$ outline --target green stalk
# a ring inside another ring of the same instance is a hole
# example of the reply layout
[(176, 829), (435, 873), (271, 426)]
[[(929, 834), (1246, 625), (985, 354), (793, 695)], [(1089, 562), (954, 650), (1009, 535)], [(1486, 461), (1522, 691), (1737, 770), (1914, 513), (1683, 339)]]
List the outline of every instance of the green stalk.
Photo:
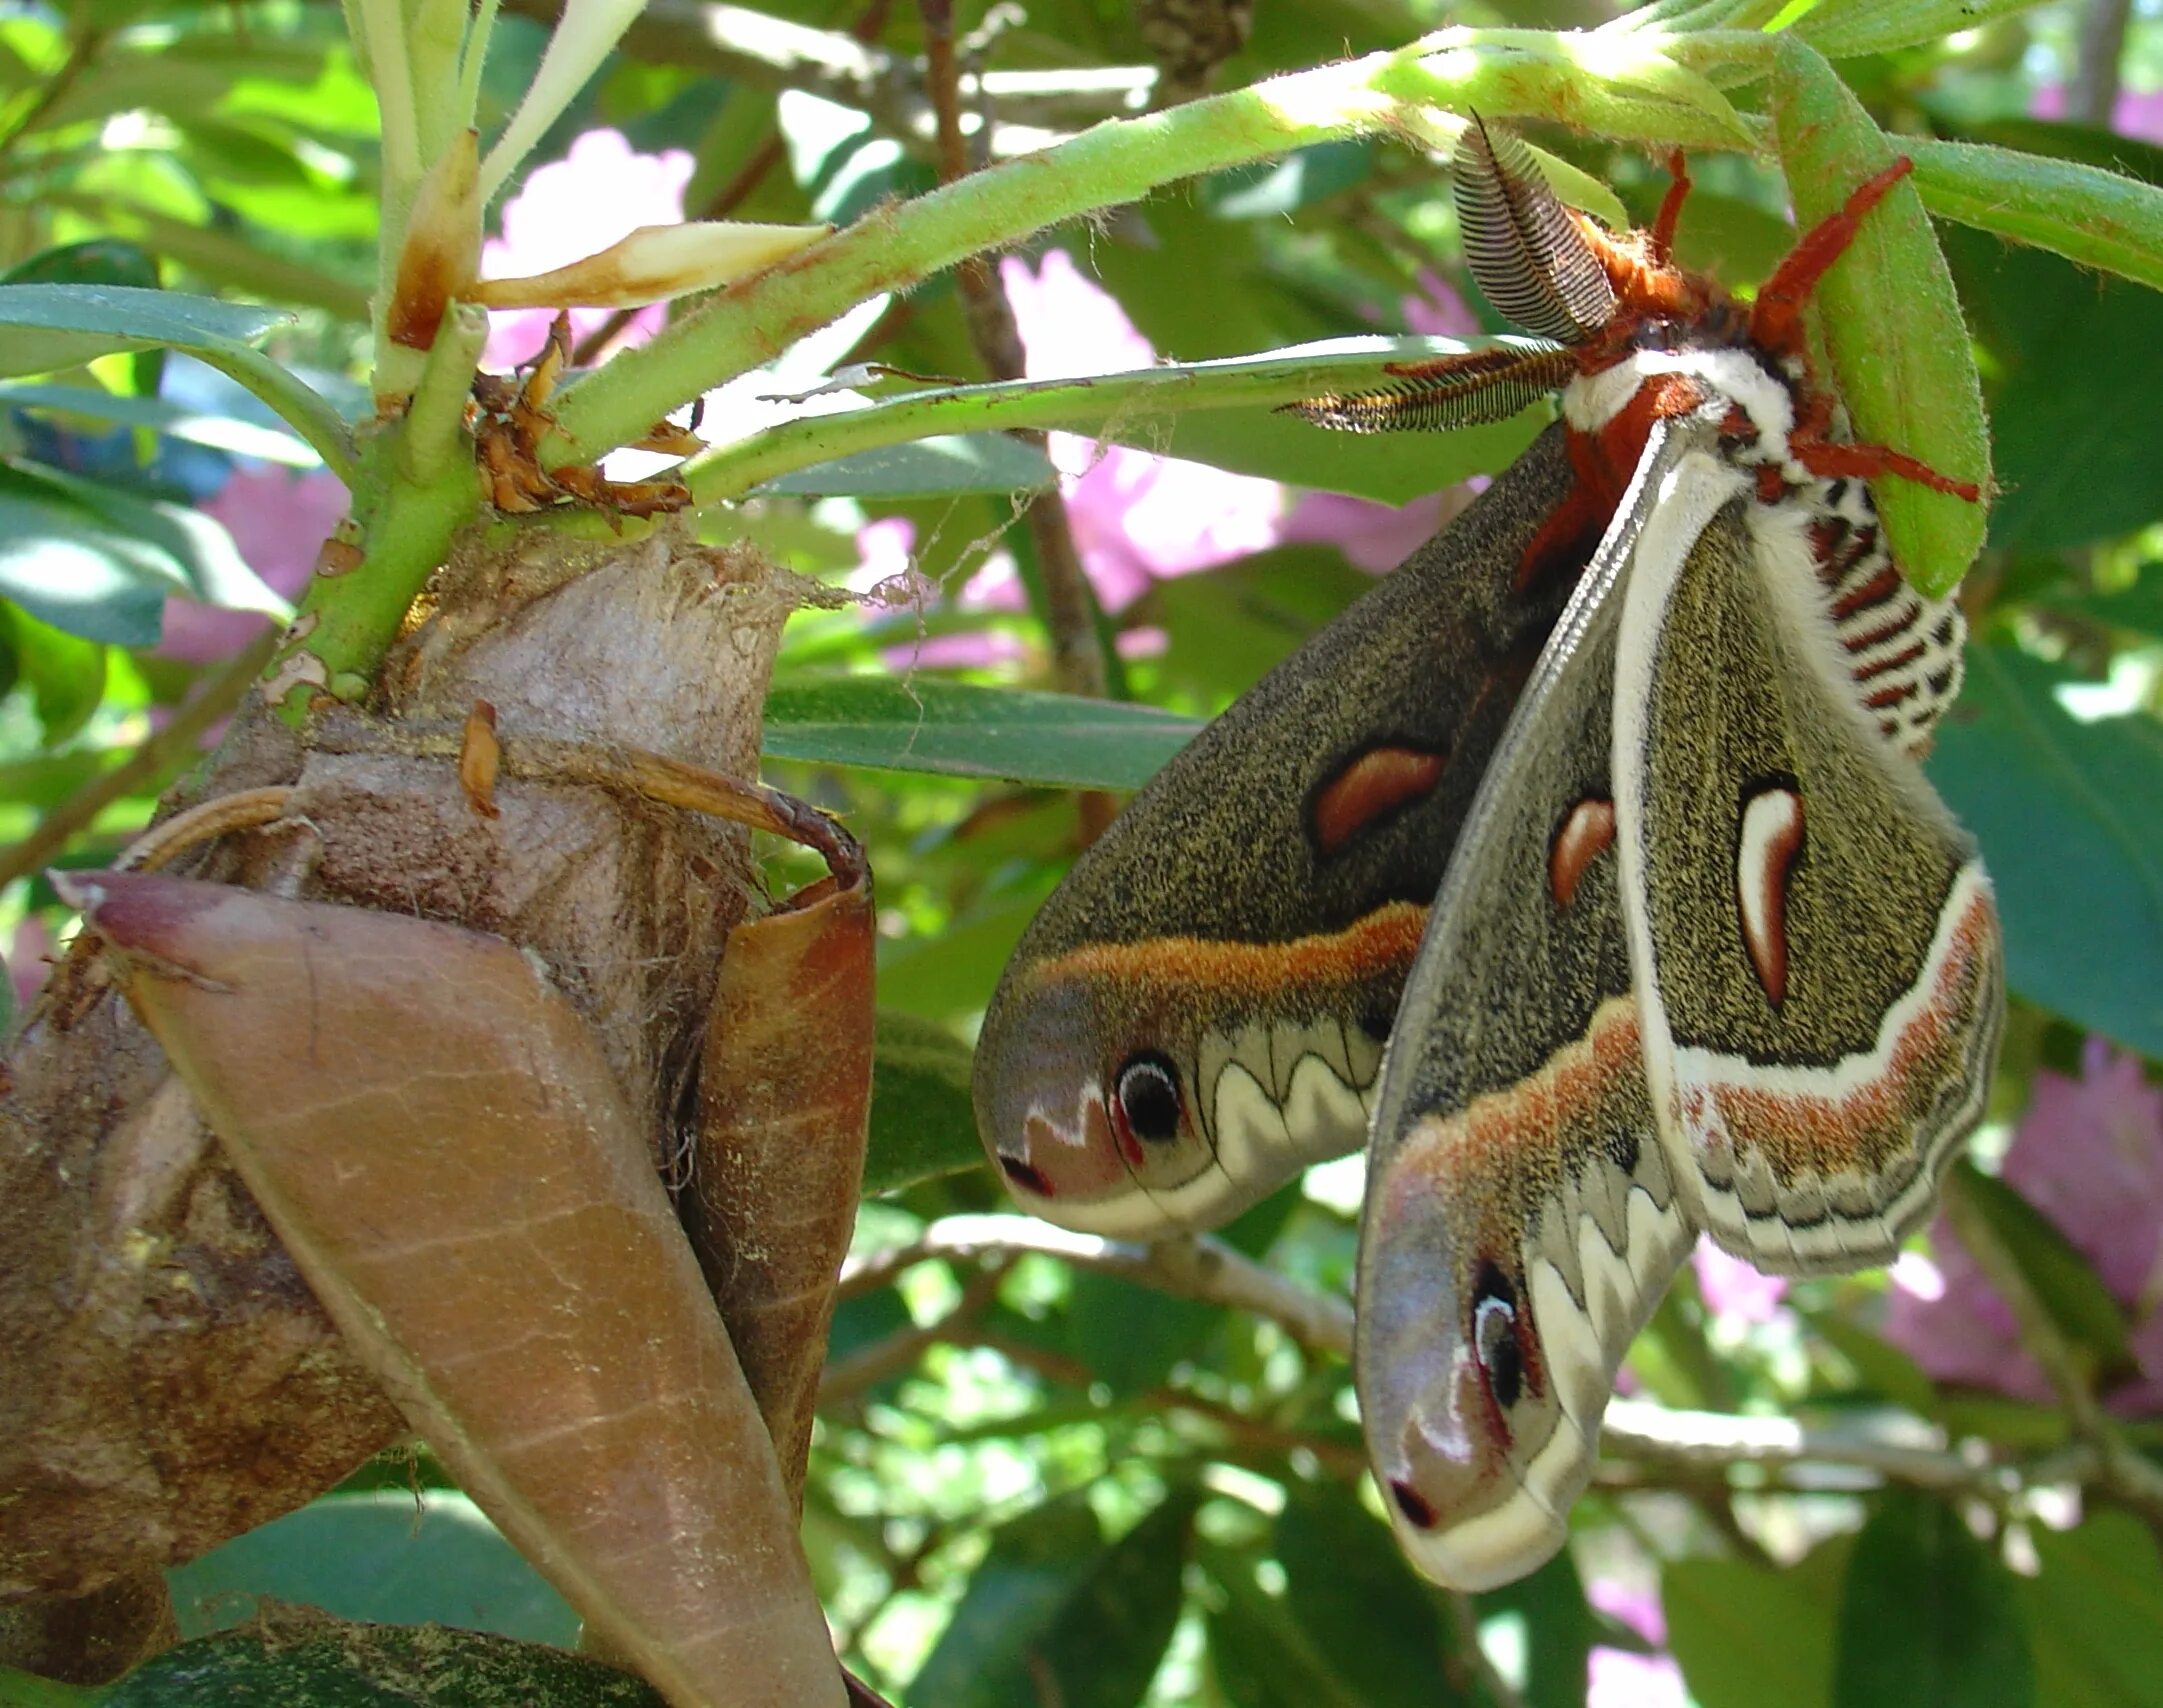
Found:
[(1051, 149), (980, 172), (897, 208), (882, 208), (773, 269), (716, 294), (645, 345), (623, 353), (558, 397), (556, 433), (541, 447), (543, 464), (593, 461), (712, 386), (760, 364), (870, 295), (905, 290), (966, 256), (1012, 244), (1054, 223), (1141, 198), (1162, 184), (1350, 134), (1410, 130), (1436, 105), (1498, 117), (1557, 117), (1607, 134), (1687, 146), (1753, 148), (1757, 140), (1708, 83), (1650, 49), (1514, 31), (1451, 30), (1404, 50), (1283, 77), (1137, 119), (1107, 121)]
[(736, 441), (691, 461), (683, 471), (698, 505), (734, 500), (781, 474), (855, 453), (939, 435), (1019, 428), (1096, 432), (1114, 418), (1152, 417), (1208, 408), (1271, 407), (1332, 391), (1358, 391), (1392, 383), (1385, 367), (1458, 347), (1451, 340), (1376, 340), (1377, 348), (1356, 353), (1205, 362), (1086, 378), (990, 383), (913, 393), (843, 413), (797, 418)]

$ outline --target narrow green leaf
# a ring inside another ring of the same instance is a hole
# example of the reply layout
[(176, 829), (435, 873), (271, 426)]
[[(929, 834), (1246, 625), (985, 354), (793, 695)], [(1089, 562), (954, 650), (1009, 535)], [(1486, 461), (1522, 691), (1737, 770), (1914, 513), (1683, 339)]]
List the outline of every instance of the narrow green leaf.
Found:
[(2038, 1526), (2031, 1531), (2040, 1570), (2016, 1582), (2036, 1660), (2038, 1702), (2094, 1708), (2163, 1708), (2163, 1568), (2155, 1535), (2129, 1512), (2095, 1511), (2076, 1530), (2060, 1531)]
[(1212, 1610), (1206, 1620), (1211, 1678), (1222, 1698), (1234, 1708), (1371, 1708), (1369, 1699), (1337, 1670), (1336, 1657), (1288, 1615), (1283, 1604), (1265, 1593), (1246, 1570), (1236, 1569), (1213, 1572), (1224, 1598), (1224, 1606)]
[(276, 327), (294, 319), (288, 312), (171, 292), (111, 286), (24, 284), (0, 286), (0, 327), (8, 330), (0, 360), (0, 377), (15, 377), (73, 366), (110, 351), (173, 347), (208, 356), (247, 348)]
[(1854, 57), (1939, 41), (1950, 35), (1980, 28), (1993, 21), (2035, 7), (2041, 0), (1822, 0), (1793, 22), (1792, 32), (1828, 58)]
[(983, 1166), (986, 1160), (976, 1132), (971, 1097), (971, 1048), (944, 1026), (911, 1015), (882, 1012), (876, 1018), (870, 1132), (862, 1191), (869, 1197), (895, 1192), (920, 1180)]
[(1052, 1699), (1069, 1708), (1131, 1708), (1140, 1701), (1159, 1665), (1179, 1615), (1183, 1565), (1196, 1503), (1194, 1490), (1181, 1485), (1114, 1545), (1102, 1547), (1086, 1504), (1075, 1498), (1053, 1503), (1000, 1528), (941, 1638), (910, 1688), (909, 1700), (941, 1708), (1005, 1708)]
[(900, 498), (1040, 490), (1056, 481), (1056, 471), (1042, 450), (1004, 434), (996, 432), (938, 436), (899, 445), (880, 447), (781, 474), (753, 489), (753, 495), (845, 495), (863, 498)]
[(1912, 1357), (1863, 1327), (1838, 1308), (1802, 1313), (1808, 1325), (1853, 1367), (1860, 1381), (1862, 1394), (1897, 1405), (1919, 1416), (1931, 1416), (1936, 1410), (1936, 1388)]
[(310, 446), (286, 432), (227, 415), (202, 413), (150, 395), (121, 396), (94, 386), (0, 382), (0, 407), (29, 408), (152, 430), (189, 443), (300, 468), (320, 467), (322, 459)]
[(1566, 1548), (1525, 1579), (1480, 1596), (1476, 1605), (1484, 1644), (1489, 1626), (1498, 1619), (1521, 1623), (1526, 1674), (1520, 1691), (1527, 1708), (1581, 1708), (1587, 1699), (1590, 1654), (1596, 1627), (1574, 1559)]
[(167, 1572), (181, 1634), (191, 1638), (252, 1623), (262, 1602), (304, 1603), (343, 1618), (402, 1625), (439, 1624), (565, 1647), (576, 1643), (578, 1615), (495, 1529), (466, 1496), (453, 1490), (383, 1490), (323, 1497)]
[(2036, 1701), (2034, 1664), (2009, 1571), (1969, 1531), (1953, 1507), (1929, 1495), (1898, 1487), (1886, 1490), (1855, 1543), (1842, 1600), (1833, 1695), (1834, 1708), (2028, 1708)]
[(1292, 1486), (1275, 1529), (1275, 1553), (1286, 1574), (1285, 1608), (1343, 1679), (1370, 1708), (1427, 1708), (1446, 1699), (1450, 1681), (1443, 1667), (1453, 1636), (1436, 1599), (1407, 1567), (1386, 1524), (1366, 1511), (1345, 1485), (1330, 1483)]
[(2001, 237), (2051, 250), (2078, 264), (2114, 272), (2152, 288), (2163, 288), (2163, 189), (2099, 167), (1981, 144), (1903, 137), (1901, 145), (1915, 161), (1914, 183), (1931, 212)]
[(25, 688), (48, 749), (66, 742), (83, 728), (104, 697), (109, 663), (106, 644), (43, 622), (23, 607), (0, 604), (0, 615), (7, 627), (18, 681)]
[(0, 1666), (0, 1708), (98, 1708), (109, 1699), (109, 1688), (71, 1685), (33, 1675), (10, 1667)]
[(1990, 519), (1993, 546), (2039, 551), (2090, 545), (2143, 527), (2155, 517), (2154, 494), (2163, 487), (2163, 437), (2154, 433), (2144, 398), (2163, 382), (2163, 295), (2115, 280), (2099, 280), (2051, 254), (2003, 247), (1963, 232), (1953, 232), (1947, 245), (1975, 321), (2000, 370), (1992, 400), (1995, 452), (2006, 491)]
[(945, 387), (887, 399), (856, 410), (793, 420), (692, 460), (684, 472), (700, 504), (730, 499), (804, 469), (942, 433), (972, 434), (1019, 427), (1063, 430), (1263, 477), (1395, 503), (1504, 467), (1539, 430), (1549, 412), (1544, 404), (1500, 423), (1448, 433), (1351, 434), (1329, 431), (1276, 411), (1280, 405), (1330, 392), (1369, 389), (1390, 383), (1389, 365), (1465, 349), (1461, 339), (1361, 336), (1331, 339), (1235, 357), (1078, 378)]
[(1198, 730), (1197, 721), (1138, 705), (989, 687), (925, 676), (903, 679), (881, 676), (806, 676), (778, 680), (766, 704), (765, 751), (772, 757), (1069, 787), (1122, 790), (1138, 787)]
[(1964, 692), (1954, 714), (1941, 724), (1928, 770), (1947, 803), (1978, 840), (1997, 891), (2012, 985), (2030, 1000), (2152, 1056), (2163, 1056), (2163, 728), (2143, 713), (2082, 723), (2068, 714), (2055, 691), (2075, 678), (2011, 648), (1970, 644)]
[(103, 1708), (206, 1708), (212, 1704), (307, 1704), (309, 1708), (503, 1708), (661, 1708), (661, 1697), (644, 1681), (606, 1664), (556, 1648), (463, 1630), (358, 1625), (297, 1611), (256, 1627), (182, 1644), (146, 1662), (102, 1698)]
[[(1952, 478), (1990, 489), (1989, 444), (1973, 358), (1952, 280), (1915, 188), (1903, 182), (1864, 219), (1853, 243), (1817, 286), (1816, 305), (1830, 361), (1859, 440), (1889, 446)], [(1783, 35), (1776, 51), (1772, 113), (1799, 226), (1805, 230), (1836, 210), (1860, 182), (1893, 163), (1896, 150), (1825, 60), (1801, 41)], [(1958, 584), (1984, 542), (1985, 507), (1893, 477), (1871, 487), (1895, 560), (1917, 588), (1940, 595)]]
[(1946, 1209), (1963, 1241), (1972, 1244), (1971, 1231), (1991, 1238), (2008, 1254), (2061, 1337), (2088, 1363), (2091, 1373), (2107, 1377), (2128, 1372), (2132, 1366), (2124, 1312), (2088, 1262), (2051, 1220), (2011, 1186), (1963, 1159), (1954, 1165), (1947, 1182)]
[(1825, 1708), (1832, 1689), (1837, 1614), (1850, 1545), (1845, 1539), (1822, 1545), (1793, 1567), (1777, 1571), (1739, 1561), (1698, 1557), (1671, 1561), (1662, 1572), (1662, 1598), (1670, 1649), (1699, 1708)]

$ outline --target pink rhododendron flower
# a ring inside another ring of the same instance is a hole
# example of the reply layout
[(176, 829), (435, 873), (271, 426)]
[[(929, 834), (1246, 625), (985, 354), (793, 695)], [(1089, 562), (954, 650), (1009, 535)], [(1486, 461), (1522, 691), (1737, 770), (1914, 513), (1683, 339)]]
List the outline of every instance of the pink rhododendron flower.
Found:
[(1701, 1238), (1692, 1259), (1702, 1297), (1708, 1310), (1718, 1317), (1746, 1324), (1761, 1324), (1771, 1321), (1777, 1313), (1788, 1286), (1786, 1278), (1764, 1274), (1753, 1265), (1722, 1250), (1708, 1238)]
[[(1284, 501), (1277, 483), (1055, 432), (1049, 442), (1078, 551), (1102, 602), (1114, 611), (1133, 601), (1155, 579), (1216, 566), (1275, 544)], [(1000, 269), (1025, 353), (1028, 378), (1047, 379), (1148, 367), (1156, 353), (1113, 298), (1083, 276), (1065, 251), (1048, 251), (1035, 271), (1023, 257), (1006, 257)]]
[(1468, 503), (1473, 489), (1468, 483), (1437, 493), (1425, 495), (1398, 507), (1337, 493), (1317, 491), (1302, 493), (1279, 529), (1279, 538), (1288, 543), (1309, 541), (1336, 545), (1355, 567), (1377, 574), (1394, 569)]
[[(1687, 1708), (1688, 1699), (1678, 1665), (1666, 1654), (1646, 1655), (1602, 1645), (1591, 1650), (1586, 1708)], [(1655, 1596), (1611, 1580), (1594, 1580), (1587, 1588), (1588, 1601), (1634, 1631), (1652, 1645), (1665, 1645), (1666, 1635), (1663, 1613)]]
[[(2163, 91), (2138, 92), (2120, 91), (2114, 103), (2109, 128), (2120, 135), (2163, 144)], [(2030, 104), (2030, 113), (2038, 118), (2061, 119), (2065, 114), (2065, 91), (2062, 85), (2050, 84), (2038, 89)]]
[[(500, 210), (501, 237), (485, 242), (481, 274), (491, 278), (520, 277), (553, 270), (597, 253), (642, 226), (681, 223), (682, 197), (694, 168), (691, 154), (677, 149), (654, 155), (638, 154), (618, 131), (597, 128), (575, 138), (564, 160), (528, 172), (521, 188)], [(536, 309), (493, 313), (483, 364), (504, 371), (530, 359), (540, 350), (553, 316), (550, 310)], [(613, 348), (640, 342), (665, 323), (663, 305), (637, 310)], [(611, 309), (572, 309), (573, 344), (608, 321)]]
[(1481, 331), (1479, 320), (1462, 296), (1450, 283), (1430, 269), (1421, 268), (1414, 277), (1420, 291), (1401, 298), (1400, 305), (1407, 331), (1421, 335), (1466, 338), (1477, 337)]
[[(2147, 1084), (2138, 1059), (2092, 1037), (2085, 1048), (2079, 1080), (2046, 1071), (2036, 1074), (2031, 1103), (2001, 1166), (2002, 1178), (2022, 1192), (2093, 1265), (2099, 1278), (2127, 1309), (2133, 1328), (2130, 1344), (2142, 1377), (2107, 1396), (2114, 1409), (2137, 1413), (2163, 1409), (2163, 1090)], [(2050, 1398), (2050, 1387), (2020, 1342), (2012, 1315), (1941, 1217), (1931, 1236), (1935, 1275), (1896, 1272), (1884, 1329), (1888, 1339), (1910, 1353), (1932, 1378), (2040, 1401)]]
[[(288, 600), (297, 600), (306, 585), (319, 548), (350, 506), (343, 483), (323, 469), (303, 473), (268, 466), (238, 471), (199, 509), (226, 527), (242, 557), (270, 588)], [(225, 610), (178, 597), (167, 600), (158, 656), (199, 664), (217, 662), (244, 647), (270, 620), (260, 612)]]

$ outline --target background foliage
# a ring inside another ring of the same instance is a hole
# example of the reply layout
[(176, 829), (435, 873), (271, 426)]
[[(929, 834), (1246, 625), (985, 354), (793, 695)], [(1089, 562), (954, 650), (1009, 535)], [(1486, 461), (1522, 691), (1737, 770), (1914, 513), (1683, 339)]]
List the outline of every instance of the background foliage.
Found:
[[(2163, 1101), (2143, 1065), (2163, 1052), (2163, 442), (2147, 419), (2163, 383), (2163, 298), (2051, 254), (1949, 226), (1942, 233), (1984, 375), (2001, 497), (1966, 594), (1973, 630), (1967, 689), (1930, 766), (2000, 885), (2016, 1003), (1991, 1124), (1941, 1223), (1890, 1273), (1779, 1286), (1710, 1255), (1685, 1275), (1630, 1359), (1631, 1391), (1673, 1408), (1806, 1425), (1799, 1453), (1741, 1433), (1725, 1467), (1625, 1448), (1580, 1507), (1572, 1552), (1522, 1585), (1469, 1601), (1431, 1593), (1408, 1574), (1364, 1486), (1346, 1365), (1267, 1321), (1023, 1249), (913, 1264), (842, 1304), (804, 1520), (814, 1571), (850, 1666), (916, 1707), (1212, 1705), (2163, 1703)], [(889, 447), (749, 488), (719, 459), (697, 524), (863, 600), (794, 619), (767, 716), (772, 779), (844, 816), (872, 851), (881, 897), (880, 1052), (862, 1253), (909, 1246), (946, 1217), (1004, 1209), (966, 1105), (967, 1043), (1005, 954), (1080, 844), (1073, 788), (1124, 790), (1419, 540), (1529, 433), (1523, 422), (1451, 440), (1321, 441), (1258, 408), (1183, 415), (1142, 391), (1048, 448), (980, 437)], [(227, 298), (231, 318), (73, 368), (49, 331), (0, 334), (0, 826), (13, 992), (27, 999), (68, 920), (42, 870), (110, 861), (255, 669), (234, 654), (295, 597), (344, 493), (311, 445), (230, 378), (221, 352), (252, 339), (348, 415), (360, 411), (381, 177), (375, 104), (334, 9), (286, 0), (224, 8), (101, 1), (0, 13), (0, 263), (9, 282), (157, 286)], [(999, 264), (1034, 380), (1234, 357), (1363, 330), (1461, 336), (1481, 329), (1432, 164), (1396, 143), (1348, 139), (1205, 177), (1009, 253)], [(842, 222), (936, 182), (921, 113), (895, 74), (923, 45), (913, 7), (775, 4), (826, 55), (776, 46), (743, 15), (709, 39), (694, 5), (663, 1), (635, 26), (491, 216), (490, 273), (535, 272), (682, 213)], [(190, 1634), (237, 1623), (258, 1595), (566, 1643), (572, 1616), (425, 1462), (376, 1465), (347, 1488), (172, 1575)], [(1840, 58), (1851, 91), (1896, 133), (2007, 146), (2163, 183), (2163, 30), (2137, 15), (2088, 122), (2065, 119), (2085, 15), (1984, 6), (1958, 35)], [(1040, 0), (961, 16), (989, 70), (1040, 74), (998, 108), (1016, 138), (1109, 116), (1152, 52), (1127, 6)], [(774, 403), (850, 361), (957, 379), (982, 377), (950, 273), (862, 310), (707, 402), (701, 432), (717, 443), (857, 397)], [(1102, 616), (1107, 702), (1051, 698), (1037, 549), (1016, 516), (1054, 471)], [(1678, 243), (1684, 260), (1747, 286), (1790, 241), (1781, 180), (1739, 155), (1703, 153)], [(1439, 20), (1415, 0), (1263, 6), (1217, 88), (1405, 41)], [(1347, 1162), (1242, 1218), (1228, 1240), (1313, 1291), (1348, 1289), (1359, 1178)], [(1647, 216), (1665, 181), (1643, 152), (1549, 129), (1537, 138)], [(532, 80), (546, 25), (500, 20), (481, 105), (498, 122)], [(586, 360), (661, 323), (651, 310), (579, 319)], [(532, 355), (546, 317), (499, 315), (488, 350), (499, 368)], [(1825, 6), (1821, 47), (1894, 18), (1911, 7)], [(1561, 1), (1479, 21), (1562, 28), (1601, 21)], [(180, 1700), (146, 1675), (112, 1700)]]

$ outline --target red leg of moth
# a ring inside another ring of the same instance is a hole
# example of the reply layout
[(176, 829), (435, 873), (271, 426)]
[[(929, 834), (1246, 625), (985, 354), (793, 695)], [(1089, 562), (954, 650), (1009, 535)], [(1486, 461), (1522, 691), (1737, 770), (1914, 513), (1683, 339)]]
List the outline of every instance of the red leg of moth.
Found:
[(1825, 218), (1803, 236), (1760, 291), (1752, 308), (1751, 333), (1753, 340), (1771, 349), (1794, 349), (1802, 307), (1824, 273), (1852, 243), (1862, 220), (1912, 168), (1912, 161), (1903, 156), (1856, 188), (1839, 210)]
[(1932, 489), (1976, 503), (1980, 497), (1980, 489), (1974, 482), (1958, 481), (1905, 454), (1880, 445), (1838, 443), (1823, 441), (1800, 443), (1790, 437), (1790, 453), (1809, 472), (1822, 478), (1845, 477), (1871, 481), (1885, 474), (1895, 475)]
[(1681, 150), (1675, 150), (1669, 155), (1668, 166), (1671, 176), (1671, 184), (1664, 197), (1651, 230), (1651, 245), (1655, 261), (1662, 266), (1671, 264), (1673, 239), (1683, 204), (1693, 186), (1687, 171), (1685, 155)]

